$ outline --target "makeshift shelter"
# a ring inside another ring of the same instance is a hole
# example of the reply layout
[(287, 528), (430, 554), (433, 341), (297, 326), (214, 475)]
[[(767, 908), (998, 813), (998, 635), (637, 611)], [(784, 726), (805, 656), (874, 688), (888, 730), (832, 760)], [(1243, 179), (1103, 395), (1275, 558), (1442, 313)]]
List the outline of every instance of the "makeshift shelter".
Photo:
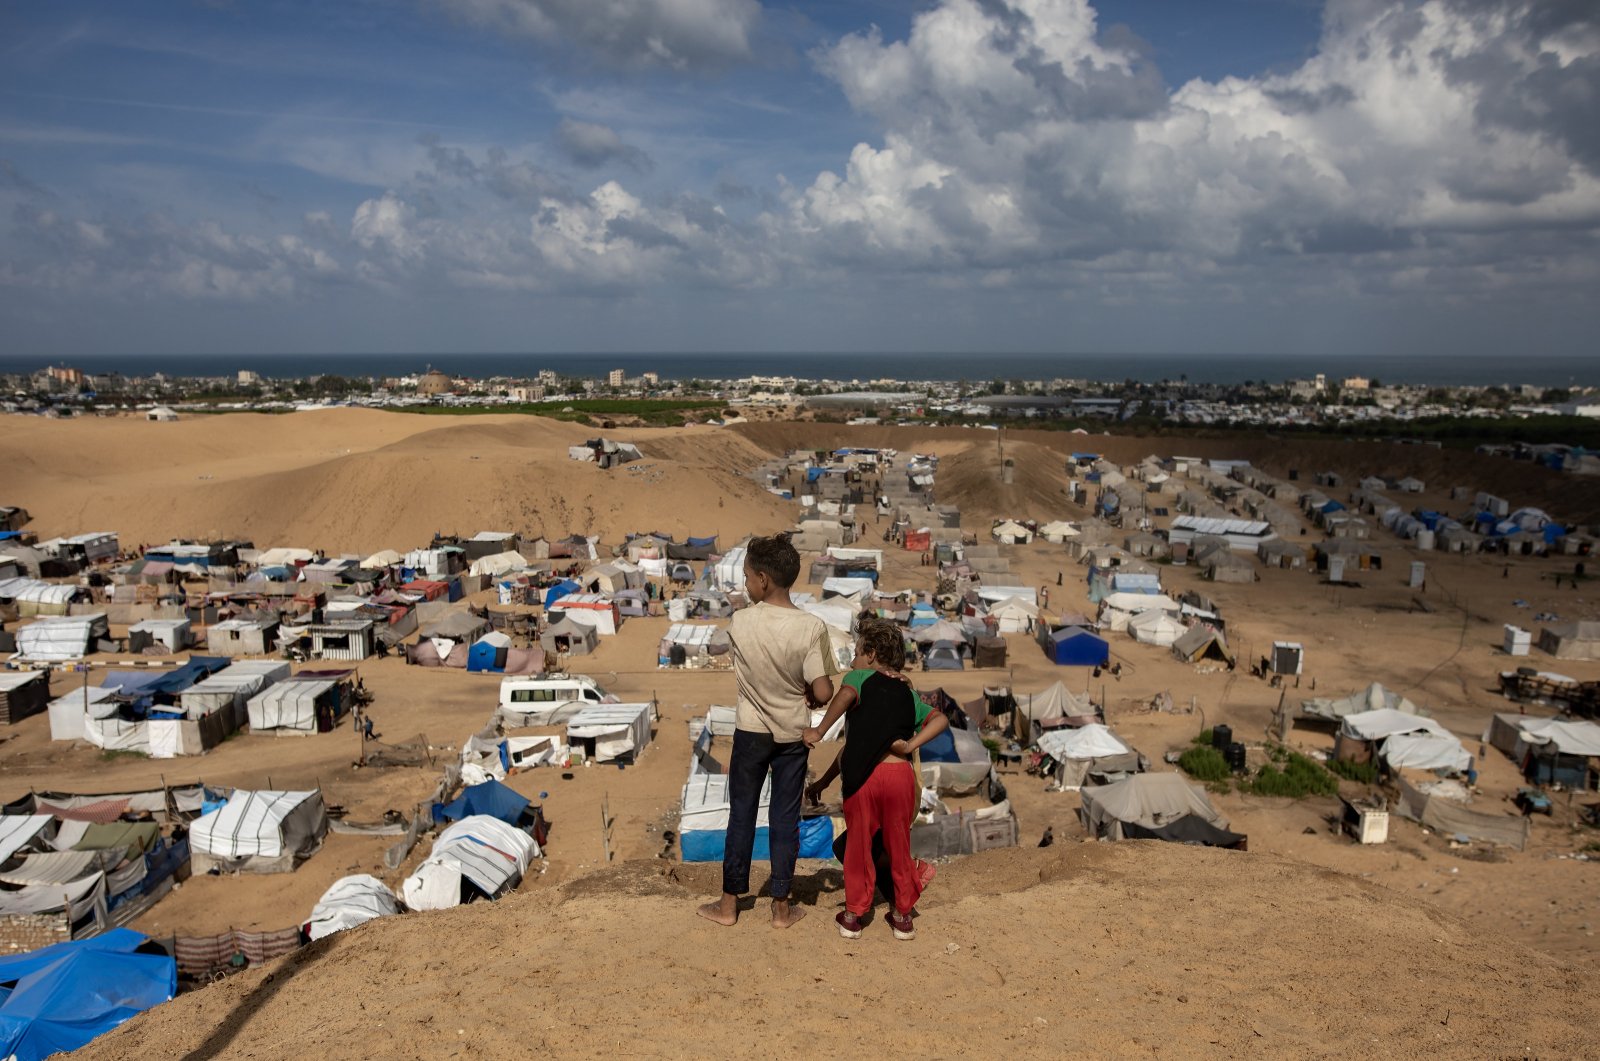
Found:
[(1034, 533), (1021, 524), (1011, 520), (1006, 520), (995, 524), (991, 531), (992, 538), (1003, 544), (1026, 544), (1032, 541)]
[(1593, 760), (1600, 755), (1600, 726), (1593, 722), (1534, 718), (1522, 715), (1496, 714), (1491, 721), (1488, 737), (1491, 744), (1509, 756), (1527, 778), (1539, 784), (1559, 783), (1581, 791), (1595, 787), (1596, 773)]
[(1007, 666), (1008, 645), (1003, 637), (986, 635), (981, 635), (975, 638), (972, 665), (977, 668), (999, 668)]
[(1107, 595), (1100, 601), (1099, 628), (1112, 632), (1125, 632), (1128, 623), (1134, 616), (1152, 610), (1158, 610), (1176, 614), (1181, 611), (1180, 603), (1162, 594), (1118, 592)]
[(247, 715), (251, 733), (281, 736), (331, 732), (350, 707), (346, 678), (349, 673), (303, 672), (259, 692), (247, 702)]
[(1173, 655), (1184, 662), (1195, 663), (1210, 659), (1227, 663), (1231, 666), (1234, 662), (1234, 655), (1222, 632), (1210, 626), (1201, 624), (1192, 627), (1172, 644)]
[[(52, 741), (86, 740), (85, 720), (91, 708), (111, 699), (116, 691), (115, 687), (99, 686), (88, 686), (74, 689), (47, 705)], [(0, 685), (4, 684), (4, 677), (0, 675)]]
[(1140, 643), (1163, 647), (1170, 647), (1187, 631), (1186, 627), (1169, 613), (1157, 610), (1150, 610), (1136, 615), (1127, 623), (1127, 631), (1132, 638)]
[(1070, 539), (1079, 537), (1081, 533), (1077, 526), (1069, 522), (1057, 520), (1045, 524), (1039, 528), (1039, 535), (1043, 537), (1049, 542), (1059, 544), (1063, 543)]
[(1072, 692), (1062, 682), (1056, 681), (1040, 692), (1015, 697), (1015, 713), (1019, 721), (1030, 730), (1035, 725), (1044, 728), (1087, 725), (1099, 721), (1099, 712), (1086, 695), (1080, 696)]
[(381, 881), (370, 875), (359, 874), (339, 878), (322, 894), (303, 927), (307, 937), (312, 942), (381, 917), (394, 915), (400, 912), (399, 904), (393, 892)]
[(46, 671), (0, 671), (0, 723), (13, 725), (25, 718), (46, 710), (50, 702), (48, 675)]
[(458, 821), (475, 816), (488, 816), (515, 827), (521, 822), (531, 802), (525, 797), (497, 780), (491, 780), (466, 787), (454, 801), (432, 804), (431, 817), (435, 823)]
[(0, 1056), (15, 1061), (35, 1061), (76, 1050), (142, 1012), (174, 998), (177, 991), (177, 963), (167, 954), (147, 948), (148, 938), (130, 929), (116, 928), (95, 937), (58, 943), (38, 950), (0, 958)]
[(1039, 632), (1039, 641), (1047, 657), (1058, 666), (1079, 666), (1098, 667), (1106, 665), (1109, 661), (1110, 652), (1108, 642), (1086, 629), (1067, 626), (1053, 627), (1041, 625)]
[(43, 845), (46, 834), (54, 823), (54, 818), (48, 814), (0, 814), (0, 864), (3, 864), (18, 852)]
[(673, 623), (658, 645), (658, 665), (665, 667), (702, 666), (714, 657), (729, 654), (732, 642), (727, 629), (713, 624), (689, 623)]
[(223, 806), (196, 819), (190, 826), (191, 859), (194, 873), (200, 874), (216, 867), (225, 872), (239, 871), (265, 873), (293, 871), (299, 863), (316, 853), (328, 831), (328, 817), (320, 791), (256, 791), (236, 790)]
[(1202, 790), (1175, 773), (1140, 773), (1113, 784), (1081, 789), (1080, 820), (1091, 837), (1110, 840), (1153, 839), (1243, 849), (1247, 837), (1228, 831), (1228, 823), (1211, 804)]
[[(680, 796), (679, 846), (683, 862), (718, 862), (723, 858), (730, 808), (726, 774), (698, 772), (699, 756), (691, 759), (691, 774)], [(829, 816), (801, 818), (800, 828), (799, 858), (832, 859), (833, 827)], [(753, 862), (770, 860), (768, 811), (771, 799), (771, 782), (769, 777), (764, 780), (758, 800), (755, 837), (752, 855)], [(709, 747), (711, 733), (709, 728), (703, 732), (702, 741)]]
[(577, 622), (569, 614), (546, 628), (540, 637), (541, 648), (547, 653), (565, 653), (571, 656), (587, 655), (594, 651), (598, 643), (598, 632), (594, 626)]
[(235, 618), (211, 624), (207, 629), (206, 636), (207, 651), (217, 655), (232, 657), (251, 655), (266, 655), (274, 652), (277, 646), (280, 624), (278, 620), (265, 618)]
[(1110, 784), (1149, 769), (1149, 761), (1106, 727), (1098, 723), (1090, 723), (1077, 728), (1061, 728), (1043, 732), (1035, 742), (1038, 748), (1056, 762), (1055, 775), (1060, 788), (1065, 791), (1076, 791), (1086, 784)]
[[(938, 619), (934, 623), (912, 628), (910, 632), (911, 641), (919, 645), (926, 645), (941, 641), (963, 643), (968, 639), (965, 631), (959, 626), (947, 620)], [(848, 630), (848, 624), (843, 627)]]
[(955, 641), (936, 641), (922, 652), (922, 669), (926, 671), (945, 670), (957, 671), (965, 669), (959, 647)]
[(481, 897), (493, 900), (518, 886), (532, 859), (539, 854), (539, 847), (529, 834), (488, 815), (472, 815), (444, 829), (435, 841), (431, 853), (402, 884), (401, 894), (409, 910), (445, 910)]
[(524, 570), (529, 564), (520, 553), (514, 549), (480, 556), (473, 559), (468, 569), (470, 575), (488, 578), (494, 578), (510, 573)]
[(963, 795), (975, 792), (991, 772), (993, 760), (979, 733), (953, 726), (923, 745), (920, 751), (922, 785), (944, 794)]
[(52, 616), (42, 617), (18, 629), (15, 634), (18, 653), (27, 660), (42, 662), (58, 662), (80, 659), (94, 651), (98, 640), (109, 636), (109, 626), (104, 612), (78, 616)]
[(1470, 763), (1470, 757), (1458, 740), (1437, 722), (1424, 716), (1385, 707), (1343, 716), (1333, 752), (1337, 759), (1363, 761), (1381, 758), (1393, 768), (1410, 768), (1464, 772)]
[(598, 762), (636, 759), (649, 742), (651, 734), (650, 725), (655, 709), (651, 703), (607, 703), (585, 706), (569, 718), (566, 725), (568, 743), (575, 748), (582, 746), (590, 758)]
[(212, 713), (227, 714), (234, 729), (248, 722), (247, 704), (251, 697), (270, 686), (290, 678), (291, 669), (288, 662), (275, 660), (241, 660), (191, 686), (179, 695), (179, 705), (188, 719), (197, 719)]
[(1532, 828), (1529, 819), (1523, 815), (1492, 814), (1474, 810), (1450, 799), (1423, 792), (1401, 776), (1395, 780), (1401, 795), (1394, 807), (1395, 814), (1430, 828), (1444, 836), (1465, 836), (1474, 841), (1482, 841), (1509, 847), (1519, 851), (1524, 850)]
[(180, 652), (194, 643), (189, 619), (146, 619), (128, 627), (127, 651), (131, 653), (154, 653), (167, 654)]
[(1367, 688), (1340, 698), (1310, 698), (1301, 701), (1299, 717), (1303, 720), (1327, 722), (1338, 722), (1349, 715), (1386, 708), (1415, 715), (1421, 713), (1417, 706), (1408, 699), (1393, 691), (1386, 689), (1380, 682), (1373, 682)]
[(998, 632), (1003, 633), (1026, 633), (1032, 630), (1039, 618), (1040, 610), (1035, 604), (1016, 596), (1012, 596), (989, 606), (985, 615), (995, 620)]
[(1549, 624), (1541, 630), (1538, 640), (1538, 648), (1556, 658), (1574, 660), (1600, 660), (1600, 621), (1571, 621)]
[(550, 617), (557, 620), (562, 616), (577, 622), (594, 627), (600, 636), (614, 636), (623, 622), (616, 602), (606, 595), (575, 593), (565, 596), (558, 601), (555, 607), (548, 609)]
[(638, 566), (625, 560), (616, 560), (589, 568), (580, 578), (580, 582), (585, 590), (603, 594), (612, 594), (625, 589), (644, 587), (645, 583), (644, 574)]

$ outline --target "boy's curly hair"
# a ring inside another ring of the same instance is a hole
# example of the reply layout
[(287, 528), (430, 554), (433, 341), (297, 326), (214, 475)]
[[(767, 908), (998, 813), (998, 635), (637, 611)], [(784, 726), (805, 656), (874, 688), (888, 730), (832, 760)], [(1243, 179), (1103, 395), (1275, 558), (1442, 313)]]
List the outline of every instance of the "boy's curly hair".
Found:
[(877, 663), (892, 670), (902, 670), (905, 664), (905, 646), (903, 633), (894, 623), (880, 618), (864, 617), (859, 622), (857, 636), (859, 649), (872, 655)]
[(788, 534), (779, 534), (769, 537), (755, 537), (748, 542), (746, 557), (751, 569), (766, 575), (779, 587), (786, 589), (792, 587), (797, 580), (800, 571), (801, 561), (799, 554), (791, 542)]

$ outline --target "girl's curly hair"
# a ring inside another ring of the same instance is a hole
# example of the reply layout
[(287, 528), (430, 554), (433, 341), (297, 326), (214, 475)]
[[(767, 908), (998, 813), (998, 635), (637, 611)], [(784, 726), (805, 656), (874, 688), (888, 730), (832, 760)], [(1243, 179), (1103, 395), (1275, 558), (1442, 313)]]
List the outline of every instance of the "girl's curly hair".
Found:
[(871, 655), (877, 663), (884, 667), (898, 671), (904, 667), (906, 654), (903, 634), (895, 624), (887, 620), (874, 617), (864, 617), (859, 622), (857, 634), (858, 647), (862, 651)]

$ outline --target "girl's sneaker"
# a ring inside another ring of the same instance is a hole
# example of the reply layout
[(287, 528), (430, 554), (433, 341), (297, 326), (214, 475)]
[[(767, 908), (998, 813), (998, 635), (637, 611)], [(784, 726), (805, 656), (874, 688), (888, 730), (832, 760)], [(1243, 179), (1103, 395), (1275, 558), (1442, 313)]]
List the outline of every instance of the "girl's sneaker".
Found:
[(915, 939), (916, 932), (913, 918), (908, 914), (899, 914), (891, 912), (886, 917), (896, 940), (909, 941)]
[(836, 915), (836, 921), (841, 936), (848, 939), (856, 939), (862, 936), (862, 921), (858, 916), (846, 910)]

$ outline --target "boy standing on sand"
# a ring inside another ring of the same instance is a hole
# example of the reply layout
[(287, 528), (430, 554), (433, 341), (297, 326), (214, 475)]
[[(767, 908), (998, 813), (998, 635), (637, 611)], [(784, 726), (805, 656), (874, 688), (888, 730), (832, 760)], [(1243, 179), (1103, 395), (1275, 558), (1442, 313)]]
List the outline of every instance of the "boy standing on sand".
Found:
[(744, 564), (746, 593), (753, 605), (734, 614), (729, 628), (737, 695), (736, 726), (728, 771), (729, 816), (723, 863), (723, 893), (720, 900), (700, 906), (696, 913), (718, 924), (732, 926), (738, 918), (738, 897), (748, 891), (760, 793), (770, 769), (769, 838), (773, 927), (788, 928), (805, 915), (790, 905), (789, 894), (799, 850), (799, 820), (809, 754), (801, 734), (809, 724), (809, 708), (831, 700), (835, 672), (826, 628), (820, 619), (795, 607), (788, 592), (800, 573), (800, 556), (785, 535), (750, 540)]

